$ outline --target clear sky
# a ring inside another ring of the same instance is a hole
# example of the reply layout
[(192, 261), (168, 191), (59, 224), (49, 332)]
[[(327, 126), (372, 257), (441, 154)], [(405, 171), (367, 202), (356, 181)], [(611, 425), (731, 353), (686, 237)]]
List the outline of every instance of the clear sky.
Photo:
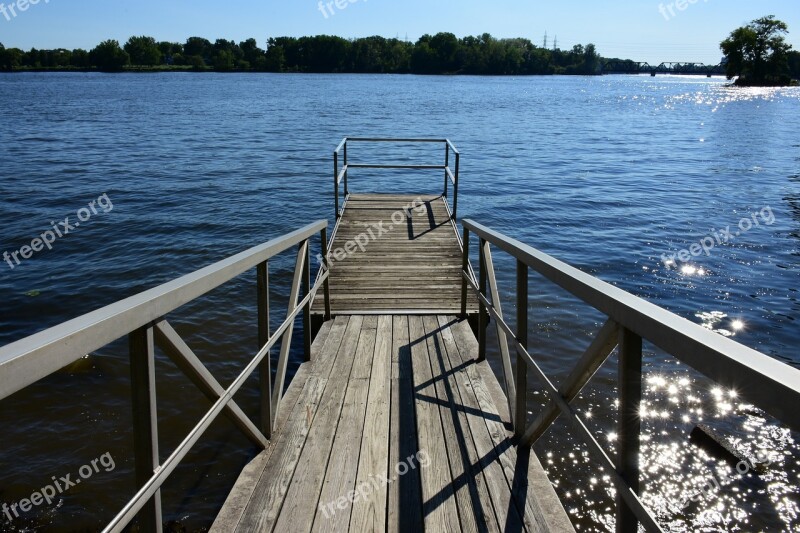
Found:
[[(546, 31), (550, 47), (557, 36), (559, 48), (570, 48), (573, 44), (594, 42), (605, 57), (622, 57), (653, 63), (668, 61), (697, 61), (716, 63), (722, 57), (717, 44), (733, 29), (755, 18), (772, 14), (788, 23), (791, 31), (789, 41), (800, 50), (800, 0), (570, 0), (562, 1), (524, 0), (338, 0), (342, 7), (321, 8), (318, 0), (40, 0), (23, 11), (4, 16), (0, 7), (0, 41), (7, 47), (32, 48), (92, 48), (102, 40), (113, 38), (123, 43), (132, 35), (150, 35), (159, 40), (182, 41), (191, 36), (232, 39), (238, 42), (254, 36), (263, 48), (268, 37), (331, 34), (349, 38), (376, 35), (413, 40), (426, 33), (449, 31), (459, 36), (489, 33), (497, 37), (527, 37), (541, 46)], [(6, 6), (32, 0), (0, 0)]]

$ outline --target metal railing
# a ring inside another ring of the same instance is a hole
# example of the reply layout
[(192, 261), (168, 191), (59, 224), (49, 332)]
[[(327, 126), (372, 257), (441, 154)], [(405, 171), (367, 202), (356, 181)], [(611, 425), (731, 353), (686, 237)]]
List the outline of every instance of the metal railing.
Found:
[[(349, 194), (348, 177), (349, 169), (385, 169), (408, 170), (439, 170), (444, 171), (444, 184), (442, 196), (447, 200), (449, 189), (449, 184), (452, 183), (453, 187), (451, 220), (455, 221), (457, 216), (460, 161), (460, 153), (449, 139), (378, 138), (367, 138), (345, 137), (334, 152), (334, 192), (336, 221), (340, 218), (343, 211), (340, 207), (340, 190), (343, 184), (345, 203)], [(353, 143), (397, 143), (420, 144), (426, 143), (443, 144), (445, 149), (444, 165), (409, 165), (366, 163), (353, 163), (348, 160), (348, 144)], [(451, 150), (455, 158), (454, 170), (450, 168), (450, 158)], [(340, 156), (343, 156), (343, 164), (340, 169)]]
[[(617, 532), (636, 532), (640, 522), (647, 531), (663, 531), (639, 497), (640, 485), (639, 469), (640, 411), (642, 388), (642, 348), (644, 339), (700, 372), (718, 384), (734, 389), (741, 396), (792, 428), (800, 428), (800, 370), (724, 337), (574, 268), (524, 244), (470, 220), (463, 220), (463, 254), (462, 314), (466, 314), (466, 299), (468, 288), (476, 292), (480, 303), (479, 326), (479, 359), (486, 360), (486, 332), (489, 315), (495, 320), (506, 390), (515, 433), (521, 445), (532, 446), (562, 413), (582, 437), (599, 464), (607, 468), (617, 491)], [(608, 317), (607, 321), (569, 375), (558, 388), (546, 376), (528, 350), (528, 276), (530, 268)], [(618, 448), (615, 460), (604, 450), (570, 404), (618, 346), (619, 388)], [(516, 259), (517, 328), (515, 332), (506, 322), (503, 315), (491, 252), (491, 244)], [(549, 403), (531, 424), (527, 425), (527, 373), (532, 369), (549, 398)], [(470, 234), (479, 236), (480, 277), (477, 281), (469, 269)], [(508, 346), (509, 340), (515, 349), (517, 373), (514, 377)]]
[[(256, 445), (264, 449), (272, 436), (282, 397), (295, 320), (302, 311), (305, 361), (311, 358), (310, 305), (315, 293), (323, 287), (327, 310), (329, 298), (328, 273), (324, 272), (312, 288), (310, 281), (310, 239), (319, 232), (321, 237), (322, 257), (327, 257), (327, 221), (322, 220), (180, 278), (0, 348), (0, 401), (82, 357), (126, 336), (129, 340), (132, 389), (135, 472), (138, 491), (103, 531), (120, 532), (138, 515), (141, 527), (147, 531), (162, 531), (160, 488), (220, 413), (224, 413)], [(256, 272), (259, 351), (227, 389), (222, 387), (167, 321), (166, 315), (254, 268)], [(160, 461), (156, 409), (155, 346), (159, 347), (214, 404), (166, 460)], [(286, 318), (274, 333), (270, 333), (269, 259), (295, 246), (298, 250)], [(237, 405), (232, 398), (256, 369), (259, 373), (261, 419), (258, 428)], [(270, 350), (282, 339), (275, 380), (273, 384)]]

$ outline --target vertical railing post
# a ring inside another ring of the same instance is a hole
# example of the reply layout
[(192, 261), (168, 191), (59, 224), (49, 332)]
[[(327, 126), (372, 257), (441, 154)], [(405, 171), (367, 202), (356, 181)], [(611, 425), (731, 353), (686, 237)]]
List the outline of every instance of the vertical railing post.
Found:
[(457, 220), (458, 198), (459, 180), (460, 158), (460, 153), (456, 152), (455, 157), (455, 170), (453, 192), (453, 214), (452, 212), (453, 220)]
[[(269, 289), (269, 262), (265, 261), (257, 266), (258, 344), (259, 351), (270, 339), (270, 312)], [(272, 439), (273, 422), (272, 391), (271, 352), (267, 354), (259, 365), (260, 417), (260, 429), (267, 439)]]
[[(487, 339), (486, 339), (488, 324), (488, 313), (484, 303), (479, 298), (479, 328), (478, 326), (479, 353), (478, 360), (483, 362), (486, 358), (486, 351)], [(479, 248), (479, 282), (480, 292), (485, 298), (487, 294), (487, 277), (485, 255), (485, 245), (486, 241), (480, 237)]]
[[(304, 361), (311, 361), (311, 348), (312, 344), (311, 323), (311, 299), (305, 305), (303, 309), (303, 322), (304, 354)], [(311, 290), (310, 263), (310, 243), (307, 239), (306, 246), (305, 257), (302, 276), (303, 280), (303, 289), (300, 298), (301, 300), (307, 296)]]
[[(133, 411), (133, 429), (136, 485), (139, 489), (146, 484), (159, 466), (158, 426), (156, 400), (155, 361), (154, 334), (152, 326), (145, 326), (129, 334), (129, 349)], [(159, 489), (139, 513), (140, 526), (143, 531), (154, 533), (163, 532), (161, 501), (161, 494)]]
[[(518, 259), (517, 264), (517, 340), (523, 348), (528, 349), (528, 266)], [(517, 352), (516, 375), (516, 414), (514, 422), (515, 435), (520, 439), (526, 429), (527, 421), (527, 375), (528, 367), (527, 360)]]
[(347, 142), (345, 139), (344, 148), (344, 168), (345, 166), (344, 175), (344, 194), (346, 199), (349, 194), (348, 181), (348, 168), (347, 170), (348, 162), (348, 157)]
[(448, 173), (449, 167), (449, 161), (450, 151), (449, 142), (445, 140), (445, 160), (444, 183), (444, 191), (443, 195), (446, 199), (448, 192), (448, 185), (449, 177)]
[(465, 275), (468, 275), (469, 271), (469, 230), (465, 227), (463, 230), (463, 240), (462, 244), (463, 248), (462, 269), (461, 303), (461, 315), (463, 319), (467, 316), (467, 306), (468, 284)]
[[(327, 234), (327, 228), (323, 228), (321, 231), (321, 242), (322, 254), (323, 272), (328, 272), (329, 268)], [(329, 275), (323, 283), (324, 303), (325, 315), (324, 319), (327, 321), (331, 319), (331, 311), (330, 292)]]
[[(642, 391), (642, 338), (626, 328), (620, 332), (619, 355), (619, 396), (618, 445), (617, 470), (631, 489), (638, 495), (640, 490), (639, 467), (641, 416), (640, 407)], [(638, 521), (635, 515), (628, 507), (618, 493), (616, 504), (616, 532), (621, 533), (636, 533), (638, 529)]]
[(335, 220), (338, 220), (340, 215), (339, 210), (339, 187), (338, 176), (339, 172), (338, 157), (338, 152), (334, 152), (334, 185), (335, 207)]

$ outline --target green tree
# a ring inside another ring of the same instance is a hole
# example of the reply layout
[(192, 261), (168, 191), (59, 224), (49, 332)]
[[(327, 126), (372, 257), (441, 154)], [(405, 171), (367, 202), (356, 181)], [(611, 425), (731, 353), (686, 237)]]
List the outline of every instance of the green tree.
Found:
[(130, 63), (130, 55), (121, 48), (118, 41), (114, 40), (106, 40), (93, 49), (89, 54), (92, 64), (101, 70), (110, 71), (118, 71)]
[(266, 62), (265, 51), (258, 47), (256, 39), (251, 38), (238, 44), (242, 52), (244, 61), (248, 63), (250, 67), (256, 70), (266, 70)]
[(736, 29), (720, 45), (725, 57), (727, 78), (732, 79), (738, 76), (737, 85), (775, 85), (786, 84), (790, 81), (788, 59), (791, 46), (786, 41), (785, 37), (788, 32), (788, 25), (772, 16), (768, 16), (753, 21), (746, 26)]
[(282, 41), (284, 39), (290, 39), (288, 38), (279, 39), (271, 38), (270, 37), (265, 55), (265, 69), (270, 72), (283, 72), (286, 64), (286, 53)]
[(235, 64), (234, 57), (233, 53), (229, 50), (221, 50), (216, 53), (214, 60), (214, 68), (217, 70), (232, 70)]
[(601, 65), (600, 62), (600, 58), (595, 45), (590, 43), (585, 46), (584, 53), (584, 72), (587, 74), (599, 74)]
[(203, 59), (205, 63), (210, 63), (214, 50), (211, 42), (206, 39), (198, 37), (189, 37), (183, 47), (183, 55), (188, 58), (190, 56), (199, 56)]
[(797, 80), (800, 80), (800, 52), (796, 51), (791, 51), (788, 58), (790, 73), (791, 77)]
[(70, 65), (77, 68), (91, 68), (91, 62), (89, 54), (86, 50), (80, 49), (76, 49), (72, 51), (72, 52)]
[(191, 66), (194, 70), (202, 70), (206, 69), (207, 65), (203, 57), (199, 55), (193, 55), (191, 56), (187, 56), (184, 58), (187, 65)]
[(144, 36), (134, 37), (130, 38), (124, 46), (124, 50), (129, 54), (131, 63), (135, 65), (155, 66), (161, 64), (162, 60), (162, 54), (155, 39), (151, 37)]

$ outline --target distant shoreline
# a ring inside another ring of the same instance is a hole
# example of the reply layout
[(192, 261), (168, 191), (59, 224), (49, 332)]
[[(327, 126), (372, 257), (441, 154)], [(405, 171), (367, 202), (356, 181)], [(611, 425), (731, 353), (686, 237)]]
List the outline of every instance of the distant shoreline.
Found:
[(173, 73), (173, 72), (199, 74), (215, 73), (226, 74), (244, 73), (249, 74), (302, 74), (339, 75), (377, 75), (442, 76), (507, 77), (592, 77), (602, 76), (603, 74), (542, 73), (536, 74), (477, 74), (457, 72), (449, 73), (438, 73), (388, 72), (322, 72), (300, 71), (285, 71), (279, 72), (249, 69), (215, 69), (211, 67), (200, 69), (190, 66), (160, 67), (148, 67), (126, 67), (121, 70), (103, 70), (96, 68), (68, 67), (46, 67), (37, 68), (33, 67), (15, 68), (11, 70), (0, 70), (0, 73), (13, 74), (30, 72), (41, 73), (88, 73), (121, 74), (131, 73), (144, 74)]

